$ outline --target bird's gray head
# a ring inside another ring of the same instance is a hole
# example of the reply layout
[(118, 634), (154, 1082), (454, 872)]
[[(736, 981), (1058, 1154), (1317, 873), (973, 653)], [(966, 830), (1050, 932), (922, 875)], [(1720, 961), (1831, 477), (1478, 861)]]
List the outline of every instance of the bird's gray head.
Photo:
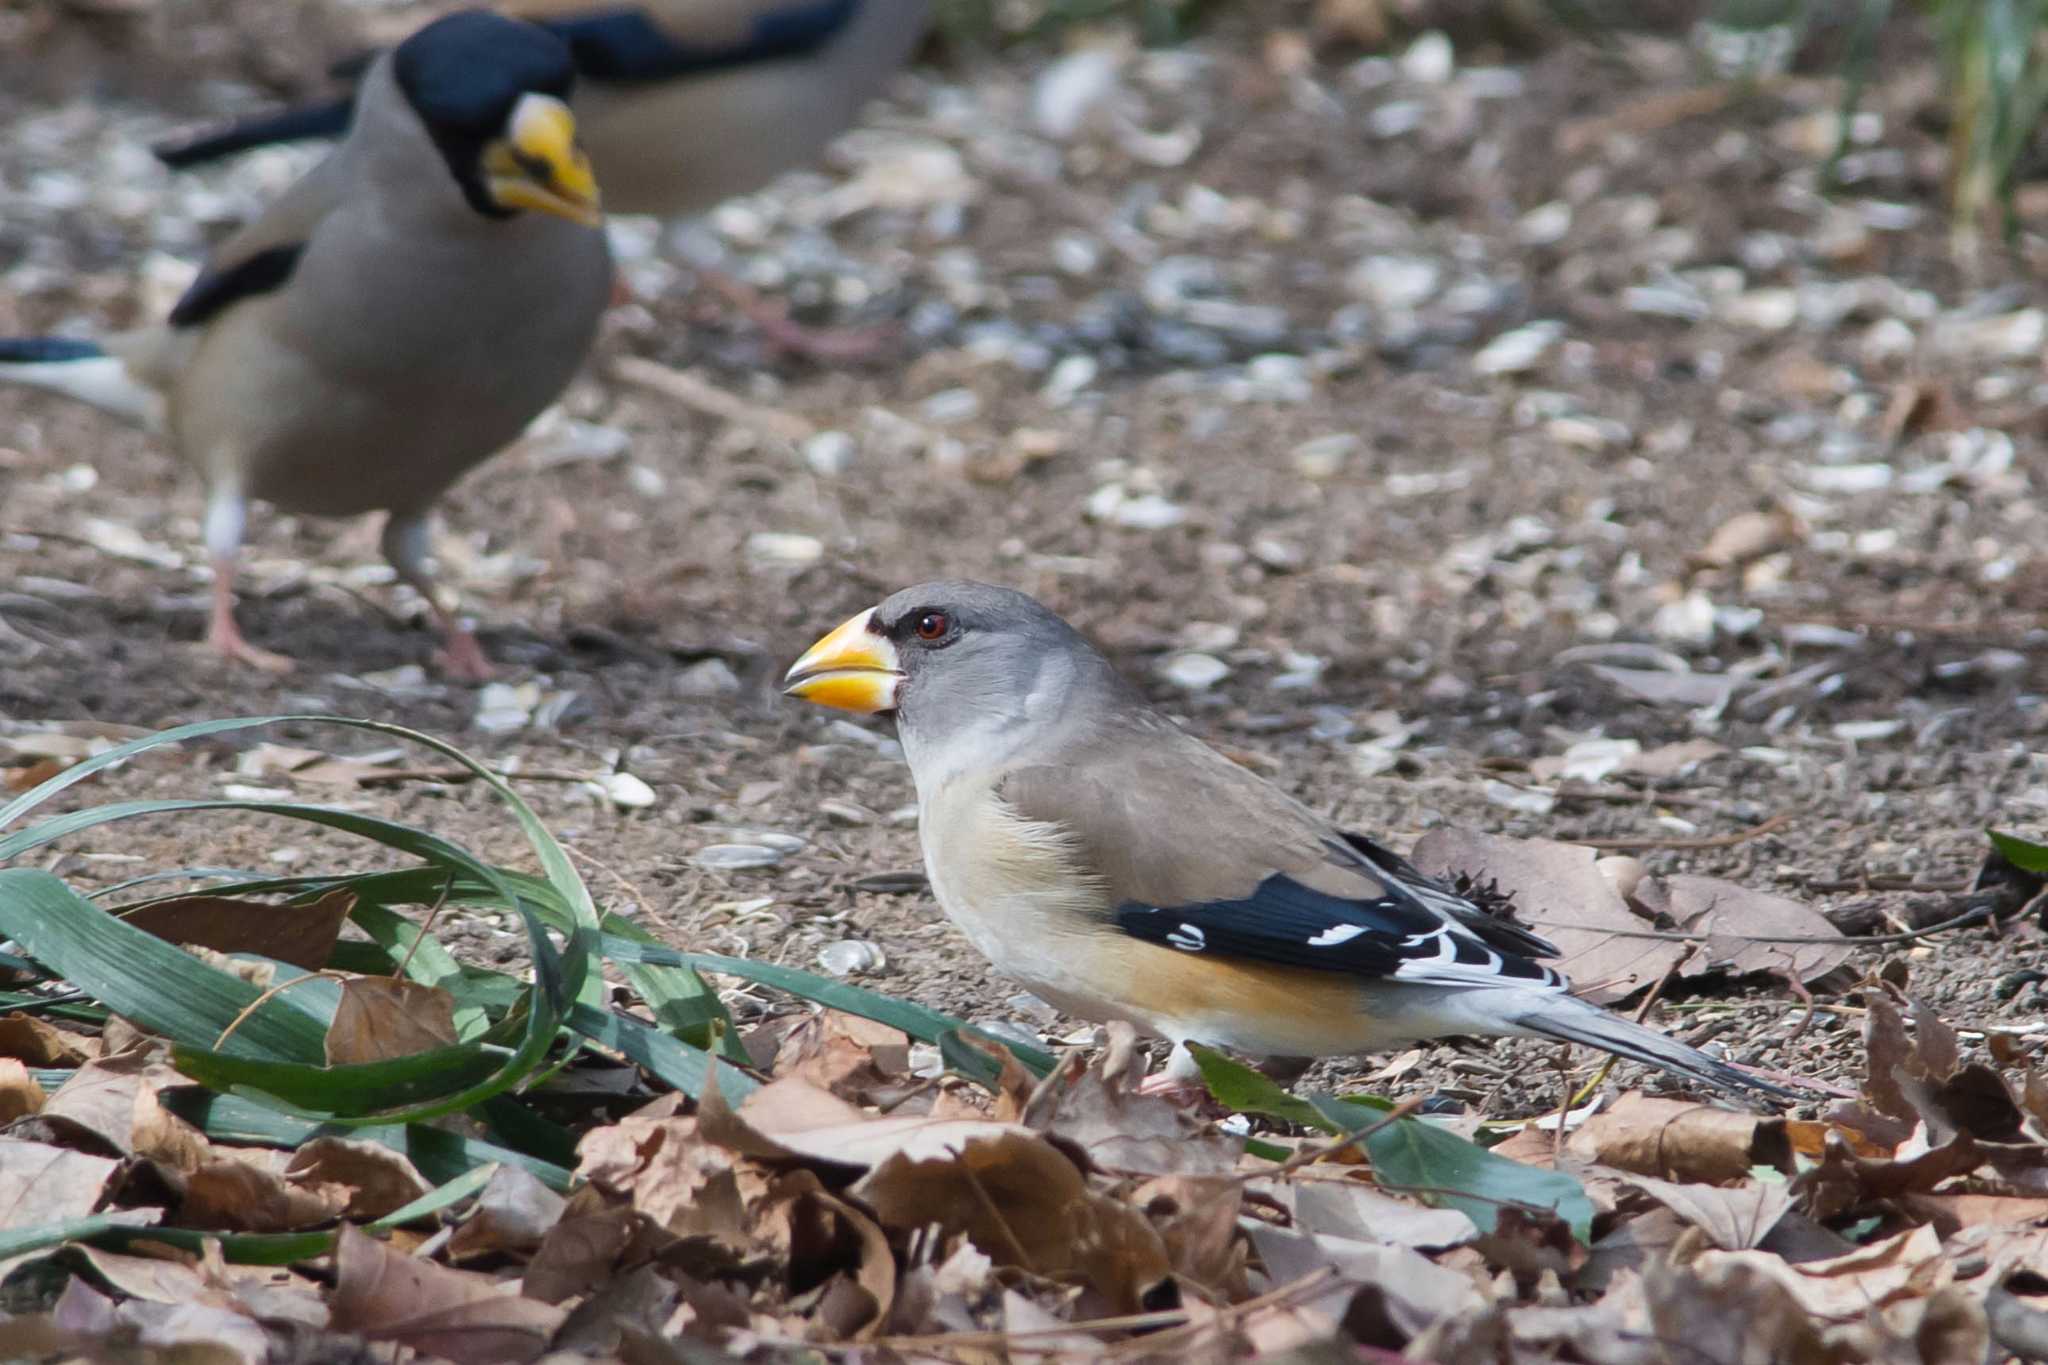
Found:
[(420, 120), (473, 209), (490, 218), (508, 217), (521, 210), (534, 210), (595, 227), (600, 221), (598, 188), (588, 160), (576, 140), (576, 123), (567, 103), (576, 76), (571, 52), (556, 36), (536, 25), (478, 9), (452, 13), (421, 28), (391, 52), (391, 75), (403, 99)]
[(918, 751), (944, 747), (974, 735), (1015, 733), (1024, 723), (1083, 722), (1090, 707), (1125, 697), (1129, 690), (1103, 657), (1061, 618), (1024, 593), (969, 580), (948, 580), (910, 587), (846, 621), (813, 645), (788, 671), (786, 693), (815, 703), (863, 714), (894, 713), (915, 768)]

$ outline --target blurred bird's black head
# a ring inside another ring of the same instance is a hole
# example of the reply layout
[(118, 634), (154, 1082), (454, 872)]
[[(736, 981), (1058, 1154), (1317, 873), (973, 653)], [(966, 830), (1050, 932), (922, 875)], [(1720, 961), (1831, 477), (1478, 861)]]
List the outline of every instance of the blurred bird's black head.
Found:
[[(589, 169), (572, 146), (556, 146), (575, 131), (566, 107), (576, 76), (569, 48), (543, 28), (484, 10), (454, 12), (425, 26), (394, 49), (392, 70), (398, 87), (436, 145), (472, 207), (489, 217), (508, 217), (522, 207), (573, 215), (532, 195), (507, 197), (507, 171), (531, 181), (559, 199), (583, 199)], [(539, 106), (560, 107), (559, 114), (538, 122), (533, 113)], [(589, 184), (587, 214), (595, 218), (595, 185)], [(558, 126), (543, 130), (541, 121)]]

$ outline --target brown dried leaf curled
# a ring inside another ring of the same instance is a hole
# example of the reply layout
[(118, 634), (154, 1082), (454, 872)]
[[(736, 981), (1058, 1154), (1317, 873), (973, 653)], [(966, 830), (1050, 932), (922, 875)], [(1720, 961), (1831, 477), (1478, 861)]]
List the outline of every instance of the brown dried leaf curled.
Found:
[(453, 998), (446, 990), (403, 979), (380, 977), (351, 977), (343, 982), (340, 1000), (326, 1037), (326, 1061), (331, 1066), (377, 1062), (416, 1054), (457, 1043)]

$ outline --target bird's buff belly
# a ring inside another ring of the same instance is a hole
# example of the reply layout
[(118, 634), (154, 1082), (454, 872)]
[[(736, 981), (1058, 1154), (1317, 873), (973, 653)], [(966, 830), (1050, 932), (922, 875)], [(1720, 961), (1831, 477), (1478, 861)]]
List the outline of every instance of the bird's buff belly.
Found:
[(977, 915), (974, 925), (954, 919), (999, 972), (1060, 1010), (1090, 1022), (1124, 1020), (1148, 1035), (1178, 1041), (1196, 1041), (1258, 1056), (1332, 1056), (1370, 1051), (1402, 1040), (1367, 1011), (1357, 982), (1341, 973), (1249, 966), (1224, 959), (1206, 958), (1122, 937), (1100, 925), (1078, 930), (1045, 929), (1027, 936), (1009, 934)]

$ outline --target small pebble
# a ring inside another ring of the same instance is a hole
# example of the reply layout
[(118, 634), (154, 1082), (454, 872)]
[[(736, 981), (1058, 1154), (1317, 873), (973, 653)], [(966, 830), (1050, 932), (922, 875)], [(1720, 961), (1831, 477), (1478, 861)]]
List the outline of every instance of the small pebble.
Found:
[(886, 956), (879, 946), (867, 940), (841, 940), (825, 946), (818, 954), (818, 963), (826, 971), (835, 976), (850, 976), (882, 970), (887, 964)]
[(1190, 691), (1205, 690), (1230, 675), (1231, 670), (1228, 664), (1210, 654), (1191, 651), (1171, 655), (1159, 668), (1160, 675), (1175, 685)]
[(712, 844), (698, 851), (691, 860), (694, 865), (708, 870), (734, 870), (771, 867), (780, 863), (787, 856), (784, 852), (760, 844), (742, 843)]

